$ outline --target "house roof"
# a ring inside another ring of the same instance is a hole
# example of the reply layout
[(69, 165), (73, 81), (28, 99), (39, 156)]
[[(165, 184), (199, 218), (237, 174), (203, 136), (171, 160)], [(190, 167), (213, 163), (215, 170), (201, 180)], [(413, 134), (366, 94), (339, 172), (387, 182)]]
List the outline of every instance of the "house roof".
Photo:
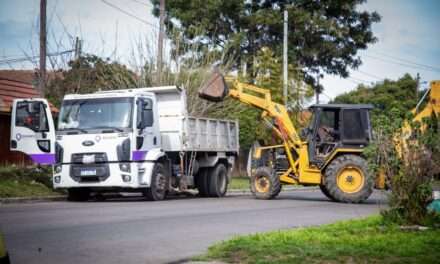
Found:
[[(12, 105), (13, 99), (26, 98), (32, 98), (41, 97), (38, 92), (31, 84), (15, 80), (13, 75), (11, 79), (0, 75), (0, 112), (5, 113), (10, 113)], [(50, 103), (51, 112), (58, 112), (58, 109), (51, 104)]]
[(8, 80), (15, 81), (32, 85), (36, 79), (37, 76), (34, 70), (0, 70), (0, 79), (4, 79)]

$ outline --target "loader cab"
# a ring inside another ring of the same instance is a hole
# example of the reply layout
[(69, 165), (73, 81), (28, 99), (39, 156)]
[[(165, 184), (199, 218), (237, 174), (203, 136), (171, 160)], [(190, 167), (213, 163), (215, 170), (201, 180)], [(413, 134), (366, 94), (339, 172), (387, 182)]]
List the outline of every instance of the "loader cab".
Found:
[(352, 148), (361, 149), (368, 145), (371, 138), (371, 127), (369, 115), (369, 111), (373, 107), (370, 105), (346, 104), (319, 104), (309, 107), (313, 115), (309, 126), (306, 130), (306, 138), (308, 142), (309, 154), (309, 158), (310, 162), (321, 166), (333, 152), (339, 148)]

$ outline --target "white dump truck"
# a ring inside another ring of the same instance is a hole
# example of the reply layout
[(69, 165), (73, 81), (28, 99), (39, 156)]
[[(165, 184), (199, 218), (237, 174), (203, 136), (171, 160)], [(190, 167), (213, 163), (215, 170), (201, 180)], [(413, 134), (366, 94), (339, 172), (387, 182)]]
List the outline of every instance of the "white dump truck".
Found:
[(58, 117), (58, 125), (56, 131), (48, 103), (45, 99), (32, 98), (15, 100), (13, 104), (11, 124), (11, 150), (23, 152), (30, 156), (35, 163), (53, 165), (53, 188), (67, 188), (69, 200), (87, 200), (92, 192), (98, 193), (111, 191), (142, 192), (148, 200), (162, 200), (170, 192), (197, 188), (201, 196), (220, 197), (225, 195), (233, 166), (239, 150), (238, 131), (238, 121), (222, 120), (188, 116), (185, 90), (174, 86), (105, 91), (88, 94), (71, 94), (64, 97)]

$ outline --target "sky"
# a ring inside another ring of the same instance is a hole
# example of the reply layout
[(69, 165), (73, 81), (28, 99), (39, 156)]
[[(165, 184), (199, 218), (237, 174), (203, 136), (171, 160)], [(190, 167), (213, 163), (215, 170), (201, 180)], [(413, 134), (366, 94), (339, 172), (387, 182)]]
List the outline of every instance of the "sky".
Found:
[[(321, 82), (324, 86), (324, 93), (321, 97), (324, 102), (340, 94), (354, 89), (359, 83), (370, 84), (386, 78), (396, 79), (408, 73), (414, 76), (419, 72), (422, 81), (429, 81), (440, 78), (440, 17), (437, 13), (440, 9), (440, 0), (370, 0), (358, 8), (362, 10), (377, 11), (382, 17), (381, 22), (373, 25), (373, 33), (378, 39), (377, 43), (370, 45), (368, 49), (358, 53), (364, 63), (358, 69), (350, 71), (350, 78), (344, 79), (334, 76), (325, 75)], [(157, 41), (158, 21), (151, 13), (152, 6), (148, 0), (48, 0), (48, 52), (53, 53), (73, 49), (73, 39), (77, 36), (83, 40), (83, 52), (93, 53), (135, 66), (154, 56)], [(39, 0), (0, 0), (0, 62), (5, 60), (38, 55)], [(0, 64), (0, 69), (20, 69), (37, 67), (38, 59), (34, 64), (22, 63)], [(74, 54), (51, 58), (67, 59)], [(143, 54), (142, 58), (133, 54)]]

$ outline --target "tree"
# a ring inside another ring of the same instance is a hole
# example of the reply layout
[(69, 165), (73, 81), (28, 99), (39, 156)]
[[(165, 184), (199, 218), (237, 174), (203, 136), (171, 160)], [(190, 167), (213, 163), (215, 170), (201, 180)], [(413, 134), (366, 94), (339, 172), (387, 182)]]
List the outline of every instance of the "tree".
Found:
[[(318, 91), (323, 88), (316, 83), (317, 76), (323, 73), (333, 74), (348, 77), (348, 68), (357, 68), (361, 63), (360, 57), (356, 56), (358, 50), (366, 49), (368, 44), (374, 43), (376, 39), (371, 30), (371, 24), (380, 21), (380, 16), (375, 12), (359, 11), (358, 7), (366, 0), (262, 0), (258, 1), (232, 0), (212, 0), (208, 1), (200, 0), (174, 0), (168, 2), (166, 7), (167, 15), (166, 24), (168, 33), (173, 35), (176, 30), (180, 31), (186, 42), (199, 42), (213, 50), (218, 49), (227, 49), (229, 57), (236, 58), (235, 68), (242, 71), (245, 64), (252, 79), (256, 77), (254, 69), (254, 59), (262, 47), (270, 47), (277, 56), (281, 55), (283, 34), (282, 13), (286, 8), (289, 12), (289, 60), (302, 69), (303, 79)], [(154, 6), (153, 14), (159, 15), (159, 0), (151, 0)]]
[(50, 81), (47, 87), (48, 93), (48, 97), (55, 105), (59, 106), (64, 95), (70, 93), (89, 93), (101, 90), (107, 90), (129, 88), (137, 87), (138, 80), (135, 74), (125, 66), (116, 62), (112, 62), (108, 59), (104, 59), (94, 55), (85, 55), (73, 60), (68, 63), (69, 68), (66, 70), (59, 70), (54, 79)]
[(400, 113), (400, 118), (404, 118), (408, 111), (415, 107), (417, 102), (414, 96), (414, 91), (417, 85), (417, 81), (408, 74), (405, 74), (404, 76), (395, 81), (386, 79), (383, 81), (377, 83), (371, 87), (368, 87), (362, 84), (358, 86), (355, 90), (343, 94), (336, 97), (331, 103), (364, 104), (373, 104), (374, 108), (373, 112), (376, 117), (379, 113), (384, 113), (388, 114), (393, 109)]

